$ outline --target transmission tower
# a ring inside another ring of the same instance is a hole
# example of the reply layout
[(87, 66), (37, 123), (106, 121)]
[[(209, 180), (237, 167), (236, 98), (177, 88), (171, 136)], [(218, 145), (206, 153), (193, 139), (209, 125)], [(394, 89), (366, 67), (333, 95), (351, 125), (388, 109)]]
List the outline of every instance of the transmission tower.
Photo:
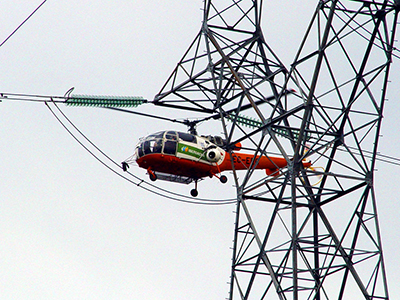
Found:
[[(237, 205), (229, 299), (389, 299), (377, 212), (374, 182), (374, 170), (384, 104), (386, 99), (389, 71), (393, 56), (396, 27), (400, 1), (316, 1), (317, 6), (294, 59), (289, 67), (284, 66), (264, 38), (261, 27), (263, 1), (249, 0), (205, 0), (204, 5), (204, 18), (200, 31), (154, 101), (157, 105), (204, 115), (203, 120), (220, 120), (230, 151), (237, 142), (241, 142), (246, 150), (259, 156), (280, 155), (287, 160), (288, 166), (269, 176), (256, 171), (257, 158), (245, 173), (233, 172), (237, 191)], [(302, 160), (311, 160), (313, 167), (306, 170), (303, 166)]]

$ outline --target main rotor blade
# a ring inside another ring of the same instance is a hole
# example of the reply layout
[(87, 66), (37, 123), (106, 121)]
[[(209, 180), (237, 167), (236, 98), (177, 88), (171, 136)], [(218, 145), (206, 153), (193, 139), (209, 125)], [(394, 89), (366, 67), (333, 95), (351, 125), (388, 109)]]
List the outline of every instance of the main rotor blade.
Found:
[(168, 121), (170, 122), (183, 124), (184, 125), (188, 125), (188, 121), (182, 121), (175, 119), (165, 117), (154, 115), (149, 114), (140, 112), (133, 111), (125, 109), (113, 107), (104, 107), (104, 108), (117, 111), (124, 112), (137, 115), (151, 118)]

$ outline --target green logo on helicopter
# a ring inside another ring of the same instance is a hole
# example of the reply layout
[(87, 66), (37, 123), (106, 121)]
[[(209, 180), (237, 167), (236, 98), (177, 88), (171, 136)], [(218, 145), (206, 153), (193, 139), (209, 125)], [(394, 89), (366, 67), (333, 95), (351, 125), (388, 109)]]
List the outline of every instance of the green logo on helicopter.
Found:
[(196, 158), (202, 158), (203, 160), (204, 155), (204, 151), (195, 147), (182, 144), (179, 144), (178, 147), (178, 153), (181, 153), (187, 155), (192, 156)]

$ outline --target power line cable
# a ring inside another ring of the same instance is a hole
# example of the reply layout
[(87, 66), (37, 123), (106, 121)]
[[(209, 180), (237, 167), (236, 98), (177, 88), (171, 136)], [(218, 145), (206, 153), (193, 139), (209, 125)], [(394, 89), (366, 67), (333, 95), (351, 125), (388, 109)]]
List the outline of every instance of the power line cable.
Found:
[(8, 37), (0, 44), (0, 47), (2, 47), (17, 31), (33, 16), (43, 5), (47, 0), (45, 0), (27, 17)]
[[(212, 205), (223, 205), (236, 203), (236, 199), (216, 199), (218, 200), (210, 199), (206, 199), (200, 198), (195, 201), (191, 200), (178, 199), (174, 197), (177, 197), (185, 198), (192, 199), (186, 196), (175, 193), (169, 191), (153, 185), (147, 182), (131, 173), (128, 173), (134, 178), (140, 182), (137, 183), (123, 175), (118, 172), (108, 165), (103, 161), (92, 151), (86, 146), (79, 139), (63, 122), (56, 114), (51, 108), (47, 101), (46, 105), (57, 120), (70, 135), (87, 151), (97, 160), (107, 168), (117, 175), (123, 178), (129, 182), (145, 190), (168, 199), (181, 202), (193, 204)], [(55, 103), (54, 104), (60, 113), (81, 136), (98, 151), (110, 161), (119, 168), (121, 168), (120, 165), (113, 160), (84, 135), (60, 109)], [(162, 192), (157, 192), (149, 188), (143, 186), (142, 183), (149, 185), (153, 188), (160, 190)], [(165, 195), (169, 194), (173, 196)]]
[[(0, 93), (0, 103), (1, 99), (9, 101), (18, 101), (48, 103), (48, 102), (55, 103), (65, 103), (67, 97), (63, 96), (56, 96), (36, 95), (28, 94), (6, 93)], [(376, 153), (376, 160), (379, 161), (397, 166), (400, 166), (400, 158), (379, 153)], [(362, 150), (364, 152), (368, 154), (372, 155), (372, 151)], [(350, 149), (356, 150), (356, 148), (349, 146)], [(365, 156), (368, 158), (372, 158), (373, 157)], [(354, 154), (361, 155), (356, 153)], [(183, 122), (178, 122), (181, 123)], [(346, 150), (341, 150), (344, 151)]]

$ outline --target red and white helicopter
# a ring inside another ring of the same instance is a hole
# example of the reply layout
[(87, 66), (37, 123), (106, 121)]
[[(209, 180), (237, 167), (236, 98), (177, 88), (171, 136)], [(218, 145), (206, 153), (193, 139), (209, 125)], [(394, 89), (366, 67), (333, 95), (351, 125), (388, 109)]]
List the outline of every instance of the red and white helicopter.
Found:
[[(287, 162), (285, 158), (265, 156), (260, 156), (236, 152), (233, 151), (229, 153), (222, 148), (227, 144), (221, 137), (215, 136), (199, 136), (195, 134), (172, 131), (161, 131), (143, 138), (138, 142), (133, 158), (122, 163), (125, 172), (128, 168), (130, 163), (136, 162), (142, 168), (146, 169), (152, 182), (158, 179), (188, 184), (195, 181), (195, 188), (191, 190), (191, 195), (194, 197), (198, 196), (197, 185), (198, 180), (207, 177), (218, 177), (222, 183), (227, 183), (227, 177), (219, 174), (225, 171), (233, 170), (262, 169), (270, 176), (279, 176), (280, 170), (286, 166)], [(303, 161), (303, 167), (307, 168), (311, 167), (311, 162)], [(235, 149), (240, 150), (241, 146), (240, 143), (235, 145)]]

